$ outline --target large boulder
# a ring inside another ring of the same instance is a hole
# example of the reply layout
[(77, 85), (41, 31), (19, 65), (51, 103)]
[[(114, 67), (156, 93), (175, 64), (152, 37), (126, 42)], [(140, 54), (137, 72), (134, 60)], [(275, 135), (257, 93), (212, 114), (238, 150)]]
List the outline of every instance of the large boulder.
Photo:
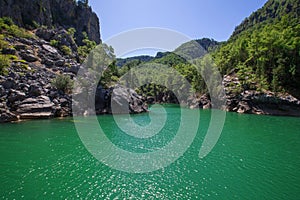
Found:
[(43, 88), (37, 83), (33, 84), (29, 87), (29, 96), (33, 97), (36, 96), (40, 96), (43, 92)]
[(36, 35), (41, 38), (47, 41), (49, 41), (54, 37), (55, 33), (55, 31), (50, 29), (40, 28), (36, 30)]
[(44, 44), (43, 46), (42, 44), (43, 49), (44, 49), (48, 52), (52, 54), (58, 54), (57, 48), (56, 50), (54, 47), (53, 47), (49, 45)]
[(19, 104), (16, 112), (20, 114), (20, 118), (23, 119), (29, 119), (44, 118), (48, 118), (53, 117), (54, 110), (53, 109), (54, 104), (50, 101), (49, 97), (45, 96), (40, 96), (36, 98), (28, 98), (24, 100)]
[(141, 96), (136, 93), (133, 89), (127, 88), (120, 86), (116, 86), (113, 90), (111, 98), (111, 107), (112, 113), (117, 114), (132, 113), (130, 114), (146, 112), (147, 110), (147, 105), (145, 99)]
[(95, 103), (96, 101), (95, 109), (96, 107), (96, 113), (99, 114), (109, 113), (118, 114), (124, 114), (128, 113), (132, 114), (137, 113), (147, 112), (148, 110), (146, 99), (139, 95), (133, 90), (119, 85), (109, 89), (104, 89), (100, 87), (97, 89)]

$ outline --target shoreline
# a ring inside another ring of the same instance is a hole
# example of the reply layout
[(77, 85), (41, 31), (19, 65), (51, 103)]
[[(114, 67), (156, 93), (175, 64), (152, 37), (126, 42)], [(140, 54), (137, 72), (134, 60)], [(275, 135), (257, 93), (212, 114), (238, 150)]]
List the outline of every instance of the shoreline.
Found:
[[(228, 111), (223, 109), (219, 109), (211, 108), (207, 109), (203, 108), (191, 108), (187, 106), (183, 108), (194, 110), (196, 109), (209, 111), (214, 110), (218, 110), (223, 111), (227, 113), (235, 113), (241, 115), (253, 115), (268, 116), (281, 117), (285, 117), (300, 118), (300, 112), (296, 112), (298, 113), (296, 114), (284, 114), (276, 112), (264, 113), (241, 113), (232, 111)], [(20, 119), (12, 121), (0, 122), (0, 124), (12, 124), (25, 123), (30, 121), (47, 120), (64, 120), (70, 118), (74, 120), (73, 116), (71, 115), (68, 116), (58, 117), (40, 118), (36, 118)], [(120, 113), (116, 114), (108, 113), (100, 113), (102, 114), (90, 115), (83, 115), (79, 117), (81, 117), (98, 116), (96, 117), (103, 116), (122, 115), (124, 114)], [(150, 107), (157, 104), (162, 105), (177, 106), (180, 108), (179, 104), (169, 103), (155, 103), (148, 106)], [(146, 114), (144, 113), (152, 112), (148, 110), (147, 111), (138, 113), (128, 113), (131, 115)], [(299, 110), (300, 111), (300, 107)]]

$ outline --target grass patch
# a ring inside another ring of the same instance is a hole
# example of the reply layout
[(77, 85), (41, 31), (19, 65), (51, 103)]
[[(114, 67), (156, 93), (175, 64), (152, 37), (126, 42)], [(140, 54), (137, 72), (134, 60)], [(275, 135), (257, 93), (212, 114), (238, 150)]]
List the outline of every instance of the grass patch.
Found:
[(0, 33), (4, 35), (8, 35), (23, 38), (32, 38), (34, 37), (33, 34), (32, 34), (24, 29), (19, 27), (16, 25), (14, 23), (11, 18), (5, 17), (1, 18), (0, 19)]
[(8, 72), (7, 68), (10, 67), (11, 61), (9, 58), (9, 56), (0, 54), (0, 74), (2, 75), (6, 75)]

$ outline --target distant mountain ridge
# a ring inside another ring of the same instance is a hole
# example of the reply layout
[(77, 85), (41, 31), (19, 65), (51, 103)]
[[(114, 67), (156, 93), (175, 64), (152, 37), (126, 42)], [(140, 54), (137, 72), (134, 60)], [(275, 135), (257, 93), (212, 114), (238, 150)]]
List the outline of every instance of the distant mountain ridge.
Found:
[(216, 41), (213, 39), (206, 38), (202, 38), (202, 39), (193, 40), (185, 43), (179, 46), (174, 52), (174, 53), (183, 57), (188, 60), (191, 60), (196, 58), (200, 58), (207, 54), (208, 53), (214, 50), (220, 43)]
[(159, 52), (154, 56), (143, 55), (125, 58), (118, 58), (117, 61), (117, 66), (121, 67), (129, 63), (135, 62), (135, 64), (143, 62), (150, 62), (156, 60), (163, 59), (167, 60), (168, 58), (167, 57), (173, 54), (173, 55), (177, 55), (178, 57), (182, 56), (189, 60), (191, 59), (203, 57), (203, 56), (212, 51), (221, 43), (219, 42), (218, 42), (213, 39), (205, 38), (201, 38), (203, 39), (198, 39), (194, 40), (184, 43), (177, 48), (172, 52)]

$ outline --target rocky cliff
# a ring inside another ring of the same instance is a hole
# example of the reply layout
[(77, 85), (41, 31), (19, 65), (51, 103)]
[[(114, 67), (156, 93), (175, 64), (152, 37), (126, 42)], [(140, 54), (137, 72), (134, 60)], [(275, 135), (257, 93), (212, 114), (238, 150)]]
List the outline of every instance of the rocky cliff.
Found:
[[(88, 50), (87, 46), (77, 46), (72, 35), (62, 28), (49, 29), (41, 28), (29, 31), (19, 28), (9, 19), (0, 18), (0, 122), (8, 122), (20, 120), (70, 116), (72, 115), (72, 103), (78, 105), (79, 114), (89, 114), (88, 110), (81, 105), (80, 102), (72, 102), (72, 95), (79, 95), (81, 92), (71, 94), (74, 83), (73, 82), (82, 64), (84, 57), (78, 51)], [(122, 86), (106, 88), (98, 87), (95, 99), (95, 110), (97, 114), (103, 114), (112, 113), (112, 104), (119, 108), (124, 108), (117, 113), (138, 113), (147, 111), (145, 100), (134, 91), (123, 87)], [(126, 105), (122, 99), (128, 100)]]
[(96, 14), (92, 10), (89, 6), (87, 6), (82, 3), (77, 3), (73, 0), (0, 0), (0, 17), (4, 17), (4, 16), (12, 18), (15, 23), (20, 26), (28, 28), (35, 28), (42, 25), (50, 28), (54, 26), (55, 27), (62, 27), (66, 29), (72, 27), (76, 29), (76, 33), (75, 35), (77, 44), (81, 42), (83, 38), (82, 32), (86, 32), (89, 39), (94, 41), (97, 43), (101, 43), (100, 36), (100, 29), (99, 20)]

